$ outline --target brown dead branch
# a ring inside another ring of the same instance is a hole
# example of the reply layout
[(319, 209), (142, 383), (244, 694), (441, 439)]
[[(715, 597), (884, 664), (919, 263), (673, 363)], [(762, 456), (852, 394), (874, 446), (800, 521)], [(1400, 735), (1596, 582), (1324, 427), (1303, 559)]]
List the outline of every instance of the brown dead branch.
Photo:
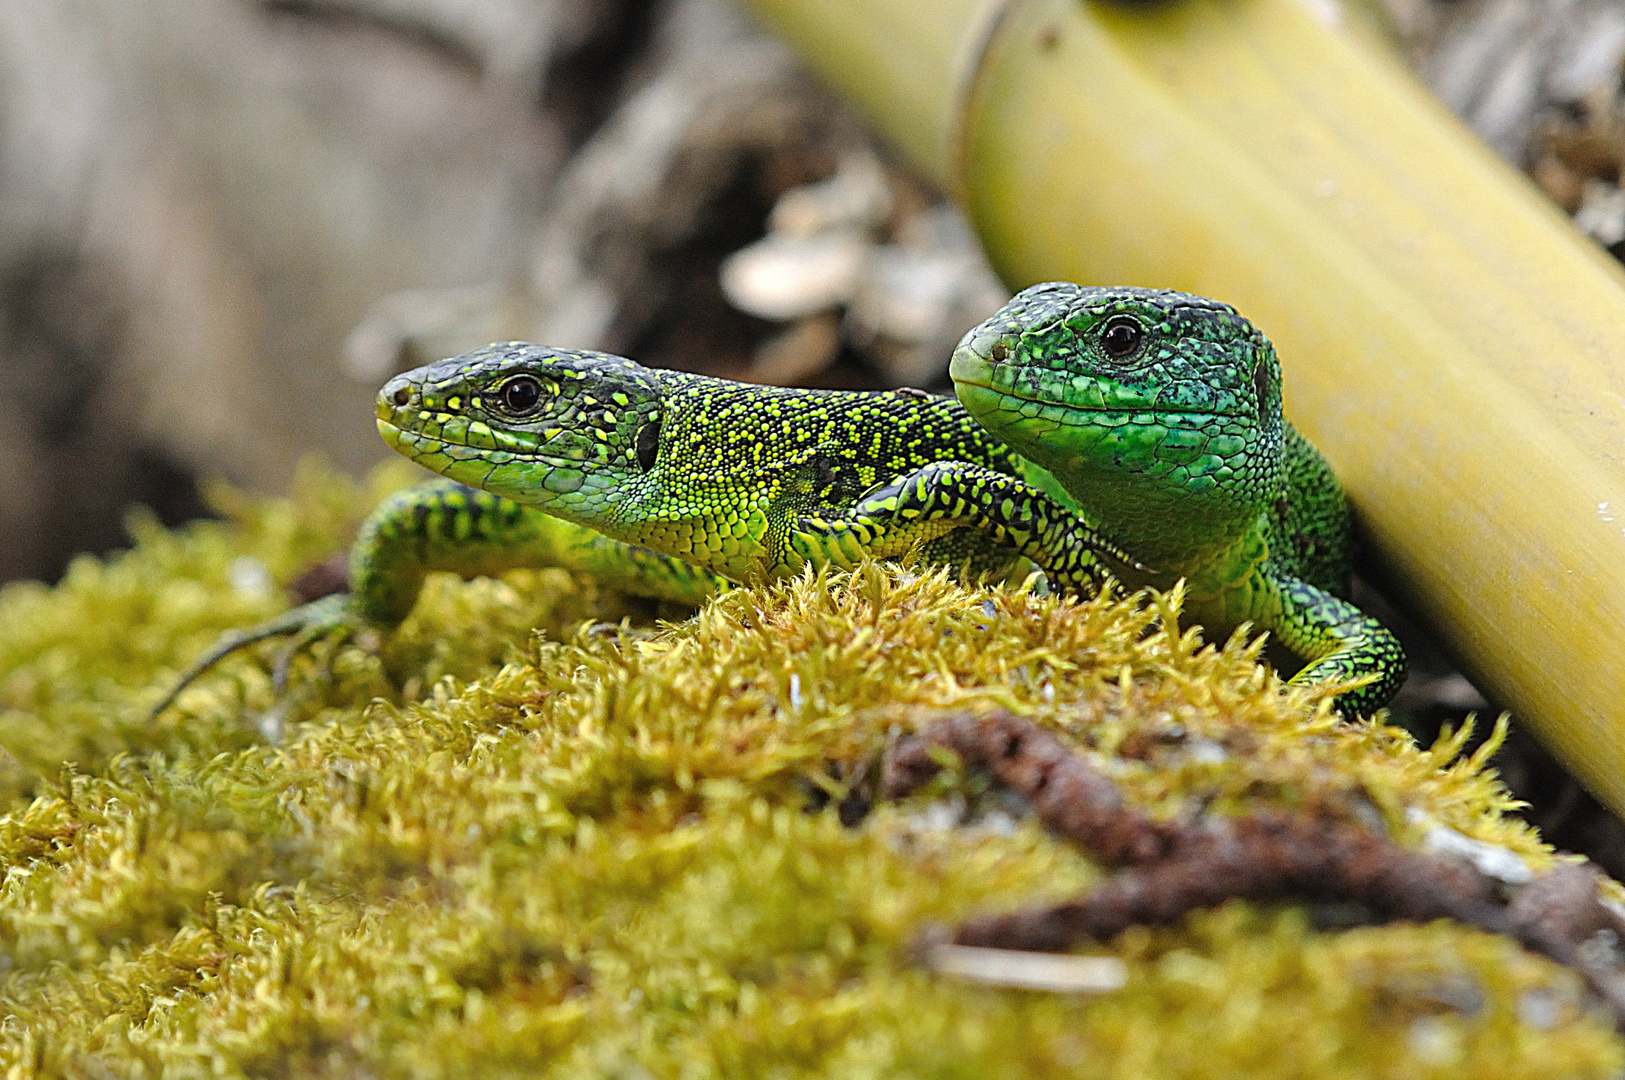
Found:
[(1505, 885), (1464, 861), (1409, 850), (1366, 828), (1320, 815), (1295, 815), (1267, 808), (1239, 817), (1160, 821), (1126, 805), (1115, 784), (1052, 733), (1011, 713), (978, 717), (961, 713), (941, 719), (895, 747), (884, 764), (883, 793), (895, 799), (921, 787), (942, 768), (932, 749), (949, 751), (967, 764), (981, 768), (1028, 799), (1040, 821), (1103, 862), (1128, 867), (1089, 895), (1057, 905), (973, 918), (960, 925), (952, 939), (958, 945), (1029, 951), (1062, 951), (1087, 940), (1107, 940), (1133, 925), (1171, 926), (1193, 911), (1236, 899), (1263, 901), (1292, 899), (1358, 903), (1383, 921), (1425, 922), (1444, 917), (1517, 939), (1526, 948), (1580, 971), (1625, 1028), (1625, 977), (1616, 945), (1625, 937), (1625, 918), (1597, 898), (1598, 870), (1587, 865), (1564, 866), (1506, 894)]

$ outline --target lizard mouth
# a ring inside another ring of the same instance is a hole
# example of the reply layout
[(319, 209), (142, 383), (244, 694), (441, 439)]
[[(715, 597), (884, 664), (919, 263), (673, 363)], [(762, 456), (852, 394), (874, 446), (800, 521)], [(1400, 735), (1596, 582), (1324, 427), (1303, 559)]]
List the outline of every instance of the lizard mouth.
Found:
[(432, 457), (444, 458), (447, 462), (478, 461), (485, 457), (486, 452), (466, 441), (429, 434), (403, 426), (380, 417), (376, 422), (380, 436), (389, 447), (409, 459), (437, 471), (445, 471), (440, 465), (426, 460)]
[(384, 419), (378, 419), (377, 426), (380, 436), (391, 449), (412, 461), (434, 471), (443, 473), (465, 455), (457, 452), (466, 448), (444, 439), (427, 435)]
[[(1248, 418), (1252, 415), (1242, 410), (1216, 410), (1209, 408), (1178, 406), (1161, 401), (1140, 401), (1098, 405), (1085, 402), (1068, 402), (1024, 393), (1013, 387), (998, 385), (994, 377), (996, 370), (1014, 367), (1006, 362), (997, 361), (961, 347), (950, 360), (949, 373), (962, 400), (975, 414), (980, 414), (987, 406), (1006, 403), (1013, 406), (1034, 405), (1046, 410), (1055, 410), (1062, 413), (1103, 417), (1118, 416), (1175, 416), (1221, 420)], [(964, 398), (967, 390), (981, 400), (981, 409)], [(996, 398), (997, 402), (987, 401), (988, 397)]]
[(489, 464), (516, 461), (537, 462), (547, 466), (580, 467), (581, 461), (562, 456), (550, 456), (535, 448), (523, 449), (505, 446), (498, 450), (482, 446), (455, 432), (428, 433), (381, 417), (376, 422), (380, 436), (389, 447), (409, 459), (437, 471), (444, 471), (439, 464), (425, 459), (440, 458), (452, 462), (483, 462)]
[(1093, 416), (1129, 416), (1140, 415), (1193, 417), (1217, 419), (1234, 419), (1247, 417), (1247, 413), (1219, 411), (1196, 408), (1172, 408), (1161, 404), (1141, 403), (1128, 405), (1102, 406), (1061, 402), (1056, 400), (1020, 394), (1012, 390), (994, 385), (990, 380), (958, 377), (957, 373), (954, 378), (956, 390), (982, 391), (1005, 401), (1020, 405), (1030, 404), (1071, 414), (1085, 414)]
[[(428, 412), (421, 409), (416, 395), (404, 403), (392, 397), (387, 386), (376, 401), (376, 423), (381, 438), (394, 450), (416, 461), (425, 455), (438, 454), (460, 460), (482, 458), (507, 460), (520, 459), (552, 461), (541, 449), (482, 423), (478, 418), (455, 412)], [(559, 461), (563, 464), (566, 460), (561, 454)]]
[(398, 452), (404, 452), (406, 431), (386, 418), (379, 417), (376, 422), (377, 428), (381, 437), (386, 444)]

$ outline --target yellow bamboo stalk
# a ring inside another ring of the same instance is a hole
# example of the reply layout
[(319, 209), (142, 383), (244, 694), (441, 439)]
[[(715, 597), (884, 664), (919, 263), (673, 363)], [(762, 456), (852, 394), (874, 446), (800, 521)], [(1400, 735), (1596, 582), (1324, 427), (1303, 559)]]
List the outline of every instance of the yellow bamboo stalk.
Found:
[(1275, 340), (1286, 369), (1287, 412), (1333, 461), (1385, 563), (1482, 684), (1507, 704), (1618, 814), (1625, 807), (1625, 275), (1521, 176), (1496, 158), (1369, 37), (1339, 27), (1335, 0), (1183, 0), (1145, 12), (1069, 0), (752, 0), (754, 7), (970, 210), (997, 267), (1013, 287), (1051, 278), (1180, 288), (1232, 301)]

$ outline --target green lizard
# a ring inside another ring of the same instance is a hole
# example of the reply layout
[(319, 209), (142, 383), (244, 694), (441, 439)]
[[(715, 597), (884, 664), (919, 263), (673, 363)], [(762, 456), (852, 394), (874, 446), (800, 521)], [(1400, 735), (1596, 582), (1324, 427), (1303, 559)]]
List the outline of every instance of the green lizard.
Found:
[[(224, 656), (257, 640), (292, 636), (276, 665), (275, 685), (283, 687), (291, 658), (316, 637), (347, 634), (362, 626), (390, 629), (408, 615), (428, 571), (445, 570), (472, 576), (526, 565), (578, 569), (632, 593), (694, 604), (734, 582), (756, 582), (791, 576), (809, 564), (849, 568), (865, 557), (903, 555), (918, 547), (923, 559), (980, 574), (1014, 576), (1031, 569), (1014, 550), (1022, 545), (1065, 553), (1076, 581), (1094, 581), (1138, 565), (1059, 506), (1033, 497), (1027, 478), (1043, 473), (973, 421), (958, 402), (912, 390), (866, 393), (761, 387), (642, 366), (617, 356), (506, 342), (397, 376), (379, 392), (378, 428), (392, 448), (449, 478), (397, 493), (369, 516), (350, 552), (350, 594), (321, 598), (248, 631), (228, 635), (189, 669), (154, 712), (165, 710), (182, 689)], [(984, 529), (965, 529), (956, 520), (852, 514), (861, 495), (941, 459), (961, 465), (960, 481), (989, 516)], [(991, 508), (1012, 499), (1040, 510), (1012, 537), (993, 519)]]
[[(810, 562), (849, 566), (866, 555), (896, 555), (920, 544), (925, 558), (985, 571), (1009, 568), (1016, 553), (1033, 558), (1062, 586), (1088, 592), (1107, 576), (1165, 586), (1187, 576), (1195, 616), (1221, 633), (1245, 620), (1270, 629), (1309, 663), (1298, 679), (1375, 677), (1343, 700), (1344, 709), (1374, 708), (1389, 696), (1403, 672), (1402, 654), (1387, 631), (1335, 595), (1346, 572), (1348, 516), (1341, 492), (1322, 460), (1280, 417), (1279, 370), (1267, 341), (1228, 307), (1181, 294), (1048, 286), (1024, 293), (967, 338), (955, 356), (954, 376), (973, 415), (1028, 456), (994, 440), (955, 403), (907, 391), (872, 396), (758, 387), (647, 369), (620, 358), (509, 343), (397, 376), (379, 393), (379, 427), (389, 445), (430, 468), (484, 490), (432, 486), (403, 494), (375, 514), (352, 553), (353, 599), (329, 598), (223, 644), (198, 663), (182, 685), (231, 648), (277, 633), (299, 633), (296, 643), (358, 620), (388, 627), (405, 615), (428, 568), (480, 572), (515, 565), (573, 565), (647, 594), (694, 600), (732, 580), (757, 581), (792, 574)], [(1068, 372), (1065, 365), (1101, 352), (1091, 333), (1119, 334), (1130, 322), (1139, 328), (1122, 364)], [(1094, 396), (1082, 409), (1063, 406), (1069, 394)], [(521, 502), (570, 520), (568, 524), (520, 507)]]
[[(1338, 701), (1344, 712), (1366, 712), (1387, 702), (1405, 676), (1405, 655), (1391, 632), (1347, 601), (1351, 520), (1343, 490), (1321, 455), (1282, 417), (1280, 364), (1268, 339), (1229, 305), (1187, 294), (1131, 288), (1087, 288), (1057, 281), (1028, 288), (963, 338), (949, 364), (958, 397), (977, 421), (1057, 479), (1085, 521), (1157, 571), (1130, 568), (1119, 575), (1131, 586), (1187, 580), (1186, 612), (1220, 636), (1246, 622), (1268, 631), (1307, 664), (1293, 681), (1369, 679)], [(942, 462), (859, 503), (858, 514), (940, 515), (957, 466)], [(1067, 581), (1064, 558), (1028, 550), (1063, 586), (1088, 587), (1093, 580)]]

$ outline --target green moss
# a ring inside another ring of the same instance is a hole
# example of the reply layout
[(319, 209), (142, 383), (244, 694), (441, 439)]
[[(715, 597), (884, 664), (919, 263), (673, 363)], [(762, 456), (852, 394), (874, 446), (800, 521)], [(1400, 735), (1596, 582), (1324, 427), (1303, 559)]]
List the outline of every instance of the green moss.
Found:
[[(1101, 998), (988, 989), (940, 978), (909, 962), (921, 926), (1077, 893), (1103, 872), (1035, 826), (943, 828), (922, 812), (931, 795), (879, 809), (855, 829), (806, 808), (812, 788), (831, 790), (933, 706), (1006, 706), (1070, 733), (1143, 805), (1168, 814), (1197, 798), (1235, 810), (1262, 800), (1378, 821), (1407, 841), (1430, 819), (1516, 850), (1538, 868), (1552, 859), (1478, 760), (1458, 761), (1459, 740), (1424, 751), (1394, 728), (1339, 725), (1314, 695), (1281, 689), (1242, 639), (1212, 650), (1119, 599), (1066, 604), (1017, 590), (973, 590), (896, 566), (730, 594), (687, 622), (651, 626), (620, 598), (553, 570), (465, 584), (435, 579), (413, 619), (377, 652), (335, 650), (329, 684), (308, 664), (284, 743), (265, 746), (253, 717), (271, 703), (263, 656), (229, 661), (155, 725), (145, 715), (176, 670), (226, 627), (254, 622), (283, 602), (251, 587), (255, 564), (280, 583), (339, 546), (363, 509), (400, 474), (362, 490), (312, 467), (289, 502), (218, 496), (228, 519), (169, 533), (138, 519), (134, 551), (106, 561), (80, 560), (59, 587), (10, 586), (0, 596), (0, 848), (0, 1062), (16, 1074), (737, 1077), (1320, 1076), (1612, 1076), (1625, 1061), (1607, 1020), (1588, 1011), (1575, 976), (1498, 938), (1448, 924), (1316, 932), (1299, 908), (1228, 905), (1167, 931), (1132, 931), (1098, 949), (1128, 962), (1129, 985)], [(976, 778), (948, 775), (934, 794), (975, 796)]]

